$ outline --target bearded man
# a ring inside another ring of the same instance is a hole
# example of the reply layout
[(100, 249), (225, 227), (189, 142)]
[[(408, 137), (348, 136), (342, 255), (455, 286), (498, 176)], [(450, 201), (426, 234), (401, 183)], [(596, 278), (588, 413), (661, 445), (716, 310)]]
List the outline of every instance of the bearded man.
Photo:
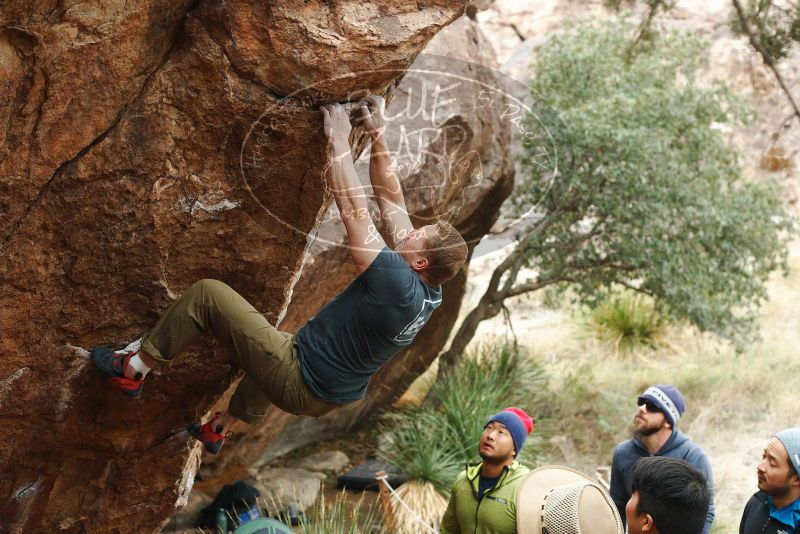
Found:
[(610, 486), (610, 493), (625, 523), (625, 507), (632, 495), (634, 465), (640, 458), (658, 456), (683, 460), (693, 466), (705, 476), (707, 488), (710, 498), (703, 534), (709, 534), (714, 517), (713, 484), (713, 476), (711, 466), (707, 457), (702, 449), (675, 427), (685, 410), (686, 403), (682, 394), (675, 386), (659, 384), (649, 387), (637, 400), (638, 407), (633, 420), (633, 438), (623, 442), (616, 447), (613, 455)]

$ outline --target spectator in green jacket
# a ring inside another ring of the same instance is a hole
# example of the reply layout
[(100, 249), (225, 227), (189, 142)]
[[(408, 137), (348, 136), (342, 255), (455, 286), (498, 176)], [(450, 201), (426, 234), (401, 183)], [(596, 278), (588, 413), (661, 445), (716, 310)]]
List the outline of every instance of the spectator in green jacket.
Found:
[(516, 532), (516, 495), (519, 484), (529, 470), (515, 459), (523, 447), (528, 434), (533, 431), (533, 421), (521, 408), (507, 408), (491, 417), (486, 424), (478, 445), (482, 462), (469, 467), (456, 478), (440, 530), (441, 534), (512, 534)]

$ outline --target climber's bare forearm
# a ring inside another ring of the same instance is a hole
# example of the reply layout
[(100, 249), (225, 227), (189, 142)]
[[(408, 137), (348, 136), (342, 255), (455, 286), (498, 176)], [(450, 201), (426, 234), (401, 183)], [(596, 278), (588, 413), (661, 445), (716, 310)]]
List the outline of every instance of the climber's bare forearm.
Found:
[(371, 219), (365, 193), (356, 173), (348, 145), (333, 143), (330, 150), (330, 166), (328, 174), (329, 183), (342, 220), (347, 231), (349, 247), (358, 269), (362, 271), (368, 267), (385, 244)]
[(391, 167), (391, 161), (387, 145), (384, 137), (382, 133), (372, 136), (372, 143), (370, 161), (370, 180), (381, 214), (381, 218), (384, 222), (385, 236), (393, 247), (400, 241), (406, 237), (413, 228), (406, 205), (401, 185)]
[(330, 188), (341, 214), (348, 214), (355, 210), (361, 210), (367, 214), (368, 206), (365, 192), (355, 170), (349, 145), (342, 143), (333, 143), (329, 152), (330, 162), (330, 169), (328, 175)]
[(338, 207), (347, 232), (349, 248), (357, 268), (362, 271), (367, 269), (385, 246), (384, 240), (377, 231), (368, 213), (368, 206), (364, 192), (355, 170), (349, 144), (349, 135), (351, 128), (348, 115), (340, 103), (325, 104), (320, 109), (323, 116), (323, 128), (328, 142), (327, 148), (330, 165), (326, 176)]
[(391, 161), (387, 145), (384, 137), (381, 133), (372, 137), (372, 142), (370, 160), (370, 179), (373, 189), (375, 195), (378, 200), (382, 200), (401, 208), (405, 209), (405, 203), (401, 185), (395, 174), (391, 169)]

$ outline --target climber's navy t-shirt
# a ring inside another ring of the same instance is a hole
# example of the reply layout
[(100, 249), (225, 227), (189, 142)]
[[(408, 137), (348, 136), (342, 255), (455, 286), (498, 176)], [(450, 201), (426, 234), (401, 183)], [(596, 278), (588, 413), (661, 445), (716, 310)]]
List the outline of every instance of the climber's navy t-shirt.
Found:
[(325, 305), (320, 312), (298, 331), (296, 338), (302, 376), (309, 389), (318, 396), (332, 403), (345, 404), (361, 398), (365, 395), (370, 378), (380, 367), (402, 348), (410, 344), (415, 336), (442, 301), (441, 288), (428, 287), (410, 268), (399, 254), (386, 246), (362, 274), (343, 292)]

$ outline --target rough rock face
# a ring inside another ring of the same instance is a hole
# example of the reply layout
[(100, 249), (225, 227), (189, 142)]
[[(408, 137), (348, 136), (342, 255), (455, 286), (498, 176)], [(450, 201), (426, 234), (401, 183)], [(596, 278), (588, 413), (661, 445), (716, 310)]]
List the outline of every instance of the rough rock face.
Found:
[(259, 491), (261, 500), (266, 506), (269, 515), (275, 516), (288, 507), (293, 505), (304, 511), (311, 507), (316, 500), (325, 477), (324, 473), (312, 472), (306, 469), (292, 468), (275, 468), (273, 469), (266, 469), (258, 474), (254, 485)]
[[(401, 176), (408, 206), (416, 226), (428, 224), (440, 218), (452, 221), (472, 247), (488, 232), (513, 184), (513, 163), (509, 153), (511, 125), (508, 118), (502, 118), (506, 105), (502, 92), (506, 90), (505, 82), (488, 68), (496, 65), (491, 45), (472, 21), (464, 16), (436, 36), (411, 67), (387, 105), (387, 144), (395, 159), (397, 173)], [(374, 376), (365, 399), (334, 411), (321, 418), (295, 417), (273, 408), (264, 422), (236, 439), (234, 449), (217, 458), (208, 458), (205, 465), (217, 469), (232, 463), (246, 465), (267, 459), (350, 428), (369, 415), (393, 402), (421, 372), (427, 368), (442, 348), (457, 317), (466, 284), (466, 267), (460, 274), (444, 285), (443, 303), (409, 348), (399, 353)], [(287, 331), (294, 331), (351, 282), (357, 274), (344, 243), (346, 239), (344, 228), (335, 212), (330, 212), (324, 219), (294, 291), (287, 315), (279, 327)], [(363, 183), (369, 184), (367, 153), (356, 165)], [(445, 54), (465, 61), (442, 59)], [(495, 100), (489, 105), (489, 95)]]
[[(320, 175), (324, 155), (319, 103), (357, 99), (362, 92), (382, 93), (396, 83), (431, 37), (463, 12), (464, 0), (436, 0), (431, 2), (255, 0), (165, 0), (74, 2), (11, 0), (0, 5), (0, 249), (0, 413), (5, 426), (0, 442), (0, 524), (9, 532), (153, 532), (190, 490), (198, 462), (198, 448), (177, 431), (201, 416), (237, 379), (227, 354), (210, 342), (181, 356), (173, 367), (152, 372), (142, 401), (130, 401), (109, 387), (87, 363), (84, 347), (134, 339), (190, 284), (202, 277), (218, 278), (231, 284), (272, 321), (279, 317), (305, 252), (307, 236), (326, 207)], [(356, 129), (352, 144), (360, 146)]]
[(333, 450), (335, 451), (326, 451), (315, 453), (300, 460), (296, 465), (299, 468), (319, 472), (329, 472), (335, 474), (342, 472), (350, 463), (349, 457), (344, 452)]

